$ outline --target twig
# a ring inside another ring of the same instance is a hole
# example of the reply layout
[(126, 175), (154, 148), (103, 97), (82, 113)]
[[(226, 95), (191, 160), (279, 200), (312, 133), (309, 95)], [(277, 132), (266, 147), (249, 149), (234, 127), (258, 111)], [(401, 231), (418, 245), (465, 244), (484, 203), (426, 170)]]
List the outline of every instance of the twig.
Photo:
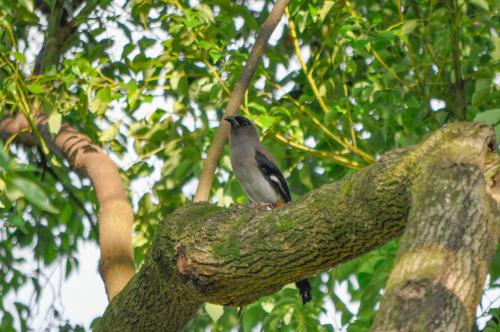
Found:
[(346, 83), (345, 74), (343, 73), (342, 75), (344, 96), (346, 100), (346, 109), (347, 119), (350, 127), (350, 131), (352, 140), (352, 146), (357, 147), (356, 137), (353, 124), (351, 111), (349, 101), (349, 97), (348, 88)]
[(18, 64), (14, 65), (7, 56), (3, 56), (0, 52), (0, 58), (10, 67), (13, 72), (13, 78), (16, 91), (15, 98), (19, 107), (21, 112), (26, 119), (31, 130), (38, 141), (41, 147), (45, 154), (48, 154), (49, 152), (47, 145), (38, 128), (33, 117), (28, 99), (26, 86), (24, 81), (21, 77), (20, 78), (21, 74), (17, 65)]
[[(313, 78), (307, 67), (307, 66), (302, 56), (294, 22), (288, 9), (286, 9), (290, 31), (290, 34), (292, 38), (296, 55), (309, 84), (312, 90), (315, 97), (324, 113), (326, 114), (330, 113), (330, 111), (325, 103)], [(343, 139), (339, 136), (330, 131), (330, 135), (337, 143), (346, 148), (366, 161), (370, 163), (374, 163), (374, 158), (365, 152), (361, 150), (354, 145), (349, 144), (347, 140)], [(352, 121), (350, 124), (352, 125)]]
[(388, 66), (385, 62), (371, 45), (370, 46), (370, 50), (380, 64), (405, 88), (408, 90), (410, 90), (410, 88), (404, 80), (400, 78), (394, 70)]
[[(42, 168), (42, 172), (46, 171), (57, 181), (61, 184), (63, 188), (68, 194), (71, 200), (79, 207), (89, 220), (92, 229), (97, 236), (98, 230), (96, 226), (96, 223), (92, 215), (88, 212), (83, 203), (76, 195), (73, 191), (59, 176), (49, 164), (47, 158), (47, 154), (46, 156), (40, 147), (41, 146), (37, 146), (38, 151), (40, 155), (40, 167)], [(43, 179), (43, 172), (42, 174), (42, 181)]]
[(466, 119), (466, 103), (464, 89), (465, 88), (463, 78), (462, 79), (460, 56), (461, 50), (460, 52), (459, 37), (460, 24), (461, 14), (460, 16), (461, 7), (457, 4), (456, 0), (453, 0), (452, 3), (453, 10), (452, 21), (453, 19), (452, 25), (451, 44), (453, 67), (455, 81), (452, 85), (455, 94), (454, 109), (457, 119), (462, 121)]
[(346, 158), (336, 154), (332, 152), (323, 151), (314, 149), (298, 143), (280, 134), (277, 133), (273, 135), (279, 140), (299, 150), (310, 153), (319, 157), (331, 160), (343, 166), (353, 169), (358, 170), (362, 167), (355, 161), (350, 160)]

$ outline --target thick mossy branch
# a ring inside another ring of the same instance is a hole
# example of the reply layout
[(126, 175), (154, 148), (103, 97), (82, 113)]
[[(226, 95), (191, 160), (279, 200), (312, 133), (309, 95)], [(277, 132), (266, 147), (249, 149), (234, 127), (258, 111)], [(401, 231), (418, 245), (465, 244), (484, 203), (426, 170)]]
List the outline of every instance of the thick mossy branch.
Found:
[[(98, 326), (97, 331), (177, 331), (192, 317), (202, 302), (239, 305), (254, 301), (262, 296), (276, 291), (286, 284), (318, 273), (382, 245), (403, 232), (410, 211), (418, 211), (422, 205), (423, 197), (416, 200), (413, 196), (421, 178), (434, 174), (453, 179), (458, 176), (454, 173), (439, 172), (430, 167), (423, 167), (429, 159), (441, 158), (443, 165), (449, 165), (448, 159), (474, 165), (480, 170), (481, 158), (485, 158), (493, 136), (491, 128), (467, 123), (447, 127), (435, 133), (419, 146), (391, 152), (371, 166), (349, 178), (319, 188), (283, 208), (270, 211), (257, 210), (239, 206), (224, 208), (203, 203), (184, 206), (171, 215), (159, 226), (154, 242), (140, 271), (121, 293), (110, 304)], [(488, 210), (481, 213), (488, 214), (494, 213)]]
[(443, 137), (443, 143), (417, 165), (411, 192), (412, 204), (407, 227), (401, 241), (397, 260), (390, 276), (373, 331), (471, 331), (475, 318), (475, 312), (480, 300), (488, 269), (494, 254), (500, 233), (500, 223), (498, 203), (490, 193), (485, 178), (485, 170), (490, 167), (488, 151), (492, 152), (495, 144), (489, 127), (468, 125), (468, 127), (453, 126)]

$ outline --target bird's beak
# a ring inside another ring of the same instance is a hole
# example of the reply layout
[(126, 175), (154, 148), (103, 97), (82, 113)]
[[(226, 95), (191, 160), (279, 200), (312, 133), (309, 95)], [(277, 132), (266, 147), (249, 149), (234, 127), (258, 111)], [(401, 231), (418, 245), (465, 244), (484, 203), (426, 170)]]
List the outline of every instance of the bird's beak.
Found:
[(229, 122), (232, 128), (238, 127), (238, 123), (234, 116), (225, 116), (223, 119), (228, 122)]

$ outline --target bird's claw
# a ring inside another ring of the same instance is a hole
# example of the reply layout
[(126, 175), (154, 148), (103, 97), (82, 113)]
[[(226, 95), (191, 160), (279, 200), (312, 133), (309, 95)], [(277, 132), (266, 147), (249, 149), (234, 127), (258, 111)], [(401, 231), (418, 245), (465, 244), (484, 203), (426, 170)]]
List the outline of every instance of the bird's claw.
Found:
[(247, 206), (252, 209), (267, 210), (272, 210), (273, 206), (271, 203), (263, 202), (254, 202), (247, 204)]

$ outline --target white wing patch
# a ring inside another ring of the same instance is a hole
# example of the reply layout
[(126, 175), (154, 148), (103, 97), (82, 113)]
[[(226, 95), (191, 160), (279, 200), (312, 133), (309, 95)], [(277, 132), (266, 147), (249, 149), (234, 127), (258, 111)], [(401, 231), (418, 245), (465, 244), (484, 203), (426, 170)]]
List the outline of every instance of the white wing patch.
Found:
[(280, 181), (275, 175), (271, 175), (270, 178), (272, 181), (277, 183), (281, 185)]
[(270, 175), (269, 178), (272, 181), (278, 184), (278, 185), (282, 192), (286, 192), (285, 188), (283, 187), (283, 183), (280, 181), (278, 177), (274, 175)]

